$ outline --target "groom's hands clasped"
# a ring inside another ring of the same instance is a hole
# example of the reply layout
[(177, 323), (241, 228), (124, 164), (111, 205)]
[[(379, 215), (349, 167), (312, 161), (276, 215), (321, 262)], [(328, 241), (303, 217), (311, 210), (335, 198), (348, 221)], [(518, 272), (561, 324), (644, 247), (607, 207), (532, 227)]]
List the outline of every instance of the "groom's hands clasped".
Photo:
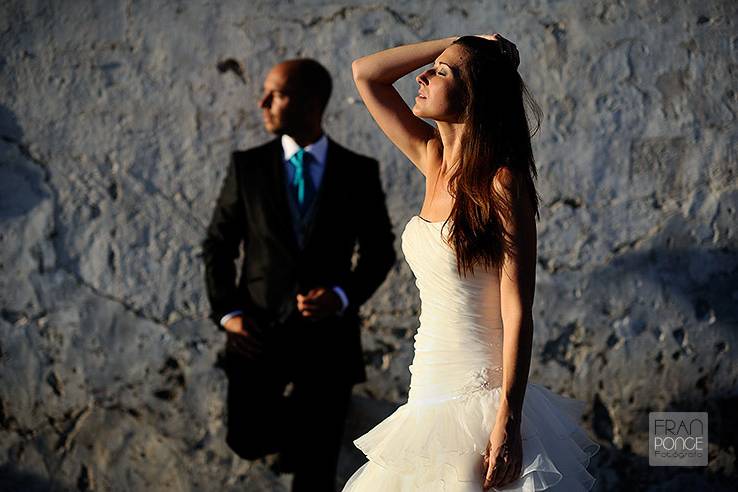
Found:
[(310, 290), (306, 295), (297, 294), (297, 307), (303, 317), (311, 319), (316, 321), (335, 314), (341, 309), (342, 305), (340, 297), (331, 289), (327, 289), (322, 287), (318, 287)]

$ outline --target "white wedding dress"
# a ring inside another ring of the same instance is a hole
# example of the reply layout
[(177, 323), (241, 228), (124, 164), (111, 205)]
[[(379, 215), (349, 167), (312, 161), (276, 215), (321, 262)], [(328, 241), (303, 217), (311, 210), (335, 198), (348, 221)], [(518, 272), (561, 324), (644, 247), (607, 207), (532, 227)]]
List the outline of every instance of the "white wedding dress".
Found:
[[(402, 251), (415, 276), (421, 299), (420, 326), (415, 337), (413, 362), (409, 367), (411, 377), (408, 401), (387, 418), (353, 442), (369, 459), (350, 477), (343, 492), (425, 491), (482, 492), (481, 463), (499, 406), (502, 365), (502, 322), (500, 308), (499, 280), (496, 273), (476, 271), (465, 278), (457, 273), (454, 252), (441, 235), (449, 229), (441, 222), (431, 222), (414, 215), (406, 225), (402, 235)], [(490, 490), (538, 491), (547, 489), (571, 492), (590, 489), (596, 480), (587, 470), (590, 459), (600, 448), (578, 424), (585, 402), (555, 394), (543, 386), (529, 382), (525, 393), (521, 424), (523, 447), (522, 473), (519, 479), (503, 488)]]

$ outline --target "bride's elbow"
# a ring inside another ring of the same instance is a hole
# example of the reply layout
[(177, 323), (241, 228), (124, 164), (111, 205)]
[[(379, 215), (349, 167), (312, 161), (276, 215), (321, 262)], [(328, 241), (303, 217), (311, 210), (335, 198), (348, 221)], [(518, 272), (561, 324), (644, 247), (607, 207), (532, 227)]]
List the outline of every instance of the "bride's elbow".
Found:
[(356, 59), (352, 63), (352, 72), (353, 78), (356, 83), (363, 82), (378, 82), (379, 74), (375, 61), (370, 55)]
[(365, 69), (365, 64), (362, 57), (357, 59), (353, 60), (351, 67), (352, 67), (352, 74), (354, 81), (358, 81), (366, 78)]

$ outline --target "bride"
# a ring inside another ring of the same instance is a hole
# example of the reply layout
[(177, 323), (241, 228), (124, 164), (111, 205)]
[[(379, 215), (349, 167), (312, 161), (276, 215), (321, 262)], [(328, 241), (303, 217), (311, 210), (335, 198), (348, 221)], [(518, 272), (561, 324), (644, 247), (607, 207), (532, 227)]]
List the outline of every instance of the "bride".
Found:
[[(369, 458), (348, 480), (343, 492), (430, 490), (458, 491), (503, 490), (589, 490), (596, 480), (586, 469), (599, 447), (578, 424), (585, 402), (558, 395), (539, 384), (528, 382), (533, 329), (532, 309), (535, 290), (537, 193), (534, 182), (536, 172), (524, 102), (528, 102), (540, 123), (540, 110), (530, 96), (517, 70), (519, 58), (516, 46), (498, 34), (447, 38), (392, 48), (353, 61), (353, 78), (366, 107), (388, 138), (409, 158), (425, 177), (425, 199), (420, 214), (412, 217), (402, 233), (402, 248), (420, 291), (421, 311), (415, 342), (408, 402), (353, 443)], [(434, 64), (415, 78), (419, 85), (413, 108), (409, 108), (392, 85), (397, 79), (430, 63)], [(435, 128), (422, 120), (434, 120)]]

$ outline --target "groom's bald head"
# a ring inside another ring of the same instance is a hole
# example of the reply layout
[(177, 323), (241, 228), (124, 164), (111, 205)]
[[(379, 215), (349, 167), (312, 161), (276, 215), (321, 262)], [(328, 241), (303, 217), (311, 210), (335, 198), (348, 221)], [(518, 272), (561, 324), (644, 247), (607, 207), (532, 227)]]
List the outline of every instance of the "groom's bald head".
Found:
[(311, 59), (292, 59), (277, 64), (268, 73), (264, 82), (264, 92), (259, 104), (263, 111), (264, 122), (268, 131), (278, 134), (302, 131), (306, 128), (320, 127), (323, 114), (328, 103), (332, 89), (332, 82), (330, 74), (320, 63)]
[(330, 74), (325, 67), (315, 60), (306, 58), (293, 59), (282, 62), (275, 66), (274, 69), (279, 68), (284, 71), (291, 84), (294, 84), (296, 90), (302, 99), (315, 101), (322, 113), (327, 105), (332, 91), (332, 79)]

